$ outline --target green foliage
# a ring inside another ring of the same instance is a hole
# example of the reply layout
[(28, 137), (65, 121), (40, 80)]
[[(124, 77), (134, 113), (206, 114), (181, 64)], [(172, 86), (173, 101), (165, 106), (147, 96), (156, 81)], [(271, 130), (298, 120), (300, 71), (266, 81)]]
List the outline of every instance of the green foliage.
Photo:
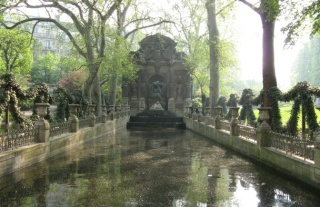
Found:
[(239, 102), (240, 105), (242, 105), (239, 118), (241, 120), (246, 120), (249, 125), (254, 126), (256, 125), (256, 117), (254, 116), (253, 109), (252, 101), (254, 97), (254, 95), (251, 89), (244, 89), (240, 99)]
[(100, 69), (99, 74), (101, 81), (109, 80), (111, 78), (117, 75), (118, 76), (127, 78), (129, 80), (133, 80), (136, 78), (137, 68), (133, 62), (132, 56), (130, 53), (130, 46), (126, 39), (116, 35), (115, 31), (109, 29), (108, 35), (110, 40), (106, 46), (106, 51), (105, 58), (102, 63)]
[(41, 56), (36, 60), (31, 72), (31, 77), (33, 82), (38, 83), (45, 82), (43, 83), (52, 84), (56, 84), (58, 81), (62, 76), (63, 75), (61, 71), (57, 66), (58, 66), (58, 57), (53, 54), (52, 55), (49, 51), (46, 56)]
[(82, 91), (83, 90), (76, 90), (71, 92), (67, 89), (63, 88), (59, 88), (54, 91), (54, 97), (53, 95), (54, 102), (57, 106), (57, 108), (55, 116), (55, 121), (62, 122), (60, 121), (68, 120), (70, 115), (69, 108), (69, 104), (79, 104), (78, 112), (77, 116), (80, 117), (85, 117), (87, 110), (87, 108), (89, 103), (87, 99), (85, 97)]
[(260, 9), (261, 12), (266, 14), (267, 16), (267, 20), (272, 22), (276, 20), (280, 12), (280, 7), (279, 0), (261, 0)]
[(73, 102), (73, 98), (69, 92), (69, 91), (63, 88), (59, 88), (54, 91), (54, 97), (53, 95), (54, 102), (57, 106), (55, 117), (55, 120), (59, 122), (62, 122), (68, 119), (70, 115), (69, 110), (69, 106), (67, 105)]
[(220, 96), (217, 102), (217, 105), (222, 107), (222, 117), (224, 117), (227, 113), (227, 105), (226, 101), (227, 101), (225, 96)]
[[(309, 83), (305, 82), (300, 82), (290, 90), (288, 92), (283, 94), (280, 90), (276, 88), (272, 88), (268, 93), (274, 102), (278, 104), (278, 101), (288, 102), (293, 100), (294, 102), (292, 109), (290, 118), (286, 126), (286, 131), (291, 134), (295, 134), (297, 131), (297, 127), (298, 115), (300, 111), (300, 105), (303, 111), (307, 118), (306, 120), (308, 125), (310, 129), (314, 131), (318, 129), (319, 125), (318, 125), (313, 103), (312, 98), (314, 96), (320, 97), (320, 89), (313, 87), (311, 87)], [(277, 111), (272, 113), (273, 117), (273, 121), (277, 124), (281, 126), (281, 118), (280, 113), (281, 112)], [(276, 130), (280, 131), (281, 129), (273, 124)]]
[[(226, 104), (226, 106), (231, 107), (237, 107), (239, 100), (239, 98), (237, 94), (230, 94), (229, 98)], [(225, 117), (225, 119), (230, 120), (231, 120), (231, 111), (229, 110)]]
[(303, 47), (299, 52), (294, 64), (293, 63), (292, 70), (292, 76), (291, 74), (292, 83), (295, 84), (299, 82), (306, 81), (310, 83), (311, 85), (316, 86), (320, 86), (320, 69), (319, 71), (320, 60), (318, 56), (320, 52), (320, 38), (318, 37), (314, 37), (306, 44)]
[(45, 84), (36, 85), (30, 88), (25, 92), (23, 92), (20, 86), (16, 81), (14, 75), (10, 74), (5, 74), (0, 77), (0, 90), (4, 95), (0, 96), (0, 116), (7, 106), (9, 106), (9, 110), (12, 115), (14, 120), (19, 124), (21, 128), (25, 128), (32, 125), (31, 121), (26, 119), (20, 111), (19, 105), (19, 100), (27, 100), (34, 99), (34, 103), (50, 103), (51, 98), (49, 92), (49, 88)]
[(298, 39), (300, 35), (305, 33), (305, 31), (311, 31), (311, 36), (320, 33), (320, 1), (316, 0), (314, 1), (289, 1), (287, 9), (289, 11), (286, 18), (291, 20), (286, 27), (282, 28), (282, 31), (287, 34), (286, 40), (285, 41), (287, 45), (294, 45)]
[(31, 51), (31, 36), (25, 32), (17, 30), (0, 29), (0, 70), (3, 73), (10, 73), (27, 75), (30, 70), (32, 63), (33, 59)]

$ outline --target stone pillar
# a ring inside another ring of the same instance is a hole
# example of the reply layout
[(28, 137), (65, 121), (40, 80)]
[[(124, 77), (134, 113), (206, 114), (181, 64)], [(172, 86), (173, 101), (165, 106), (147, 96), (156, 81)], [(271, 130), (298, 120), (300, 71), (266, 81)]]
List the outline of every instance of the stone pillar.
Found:
[(39, 142), (46, 142), (49, 140), (50, 132), (50, 126), (49, 122), (45, 119), (44, 118), (47, 114), (47, 109), (50, 105), (47, 103), (36, 103), (37, 111), (37, 115), (41, 116), (40, 117), (35, 123), (36, 135), (36, 140)]
[(69, 104), (70, 114), (71, 130), (71, 132), (77, 132), (79, 129), (79, 120), (77, 116), (77, 109), (79, 106), (79, 104)]
[(269, 113), (271, 109), (271, 107), (260, 107), (262, 108), (258, 108), (260, 113), (260, 120), (262, 120), (262, 122), (258, 128), (257, 135), (257, 145), (260, 147), (270, 147), (271, 145), (271, 136), (270, 131), (271, 133), (271, 128), (268, 124), (267, 121), (269, 118)]
[(209, 106), (210, 107), (206, 107), (206, 116), (210, 117), (211, 115), (211, 107)]
[(230, 134), (233, 136), (239, 136), (240, 127), (239, 125), (239, 121), (237, 117), (238, 117), (238, 112), (240, 108), (238, 107), (230, 107), (232, 118), (230, 122)]
[(108, 113), (110, 116), (110, 120), (114, 120), (114, 116), (115, 106), (114, 105), (110, 105), (108, 109)]
[(94, 115), (95, 107), (97, 105), (93, 104), (90, 104), (89, 107), (89, 116), (90, 122), (89, 126), (92, 127), (96, 126), (95, 125), (96, 120), (96, 116)]
[(101, 106), (102, 110), (102, 115), (101, 113), (102, 121), (101, 119), (102, 123), (106, 123), (107, 117), (106, 111), (107, 113), (106, 105), (103, 105)]
[(222, 116), (221, 118), (222, 108), (221, 106), (217, 106), (219, 107), (215, 107), (215, 112), (216, 116), (215, 117), (214, 124), (216, 129), (221, 129), (221, 123), (220, 123)]

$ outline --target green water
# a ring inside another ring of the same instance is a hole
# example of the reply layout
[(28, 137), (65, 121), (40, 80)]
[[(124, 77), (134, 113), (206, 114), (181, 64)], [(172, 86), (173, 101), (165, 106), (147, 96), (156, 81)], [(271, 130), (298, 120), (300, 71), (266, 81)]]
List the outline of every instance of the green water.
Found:
[(10, 175), (5, 176), (0, 179), (0, 206), (70, 206), (97, 207), (101, 206), (120, 207), (124, 206), (141, 207), (209, 207), (241, 206), (245, 207), (256, 206), (316, 206), (320, 205), (319, 193), (274, 172), (265, 168), (256, 165), (232, 152), (225, 149), (206, 139), (189, 131), (169, 130), (147, 131), (129, 131), (123, 130), (112, 137), (102, 138), (79, 148), (68, 151), (55, 158)]

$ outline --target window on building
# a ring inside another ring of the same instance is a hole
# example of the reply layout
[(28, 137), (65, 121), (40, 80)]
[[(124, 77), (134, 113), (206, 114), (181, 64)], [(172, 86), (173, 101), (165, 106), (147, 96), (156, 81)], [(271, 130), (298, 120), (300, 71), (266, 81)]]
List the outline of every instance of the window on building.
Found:
[(46, 40), (45, 43), (45, 48), (47, 49), (51, 49), (51, 45), (50, 40)]

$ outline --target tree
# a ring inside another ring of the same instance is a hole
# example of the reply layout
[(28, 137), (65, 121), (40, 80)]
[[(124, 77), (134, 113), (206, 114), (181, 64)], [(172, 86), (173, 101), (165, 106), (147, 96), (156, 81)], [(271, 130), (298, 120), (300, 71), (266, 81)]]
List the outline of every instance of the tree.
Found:
[[(136, 77), (131, 75), (137, 71), (131, 69), (134, 69), (129, 52), (131, 45), (135, 39), (135, 33), (140, 30), (172, 22), (162, 18), (163, 17), (156, 18), (151, 15), (148, 8), (151, 5), (146, 5), (144, 1), (134, 0), (125, 0), (120, 4), (118, 5), (116, 15), (116, 27), (115, 34), (111, 35), (114, 40), (114, 44), (111, 48), (115, 50), (107, 55), (113, 58), (109, 63), (113, 68), (108, 67), (110, 70), (108, 76), (110, 85), (109, 86), (109, 102), (112, 106), (116, 104), (117, 89), (119, 88), (118, 83), (118, 79), (124, 76), (129, 80)], [(143, 7), (145, 8), (143, 10), (139, 9)], [(157, 9), (157, 14), (159, 11)]]
[(35, 62), (32, 68), (31, 73), (31, 77), (33, 82), (38, 83), (45, 82), (43, 83), (52, 84), (56, 84), (58, 81), (62, 76), (61, 71), (58, 67), (58, 57), (53, 54), (52, 55), (49, 51), (46, 56), (40, 56)]
[(263, 83), (263, 88), (264, 96), (262, 105), (266, 107), (272, 107), (272, 101), (268, 94), (269, 89), (273, 87), (277, 87), (277, 82), (275, 70), (274, 57), (274, 35), (275, 23), (278, 16), (280, 12), (279, 0), (260, 0), (260, 4), (257, 6), (245, 0), (238, 0), (250, 8), (260, 16), (262, 24), (263, 31), (262, 46), (263, 54), (262, 61)]
[[(222, 38), (219, 45), (213, 45), (220, 55), (221, 52), (223, 54), (219, 56), (218, 63), (214, 62), (211, 66), (210, 59), (210, 48), (212, 45), (208, 33), (210, 33), (206, 25), (208, 17), (206, 15), (206, 10), (205, 3), (210, 4), (203, 0), (184, 0), (173, 5), (174, 14), (173, 12), (170, 18), (175, 20), (174, 28), (167, 28), (167, 32), (170, 32), (174, 38), (179, 43), (178, 48), (186, 53), (185, 64), (194, 80), (195, 80), (195, 85), (198, 86), (201, 92), (201, 98), (212, 94), (211, 88), (219, 92), (220, 88), (219, 82), (227, 80), (230, 73), (232, 73), (236, 67), (237, 63), (232, 57), (235, 57), (233, 48), (233, 44), (230, 38), (226, 39)], [(219, 5), (220, 10), (213, 13), (219, 17), (219, 21), (226, 19), (230, 10), (227, 10), (232, 7), (231, 1), (223, 2)], [(221, 81), (219, 76), (213, 75), (214, 76), (209, 76), (211, 68), (215, 63), (218, 68), (218, 73), (223, 72)], [(212, 82), (218, 83), (218, 86), (211, 87)], [(205, 106), (204, 99), (202, 101), (202, 105)], [(179, 35), (176, 35), (177, 31)]]
[(15, 30), (0, 29), (0, 70), (4, 73), (13, 73), (17, 75), (21, 74), (22, 75), (26, 75), (30, 71), (32, 63), (33, 58), (32, 57), (31, 49), (32, 45), (31, 36), (24, 32), (23, 31)]
[[(10, 29), (15, 28), (25, 23), (32, 22), (36, 24), (39, 22), (52, 22), (66, 34), (77, 51), (86, 61), (89, 72), (89, 76), (86, 81), (84, 89), (87, 96), (92, 103), (93, 97), (97, 105), (98, 113), (101, 111), (101, 92), (98, 74), (101, 64), (105, 56), (105, 48), (107, 40), (106, 38), (105, 30), (108, 20), (119, 5), (124, 0), (93, 1), (81, 0), (82, 1), (70, 0), (44, 0), (46, 1), (39, 0), (39, 4), (31, 0), (18, 1), (19, 0), (7, 2), (1, 9), (1, 13), (17, 13), (17, 8), (24, 8), (28, 10), (35, 10), (41, 8), (48, 12), (46, 17), (30, 17), (25, 14), (21, 20), (21, 12), (20, 14), (20, 18), (8, 25), (3, 22), (2, 23), (6, 28)], [(52, 13), (59, 15), (66, 15), (73, 24), (69, 24), (59, 21)], [(34, 31), (34, 26), (32, 31)]]
[(287, 45), (291, 46), (295, 44), (299, 37), (307, 31), (311, 33), (311, 37), (312, 36), (320, 32), (320, 20), (319, 16), (320, 12), (320, 0), (306, 1), (293, 0), (289, 2), (291, 3), (287, 13), (287, 19), (291, 19), (290, 20), (286, 27), (282, 28), (282, 30), (287, 36), (285, 42)]
[(320, 51), (320, 40), (318, 37), (314, 37), (306, 44), (303, 47), (299, 52), (297, 57), (292, 67), (292, 71), (291, 78), (294, 85), (299, 82), (308, 81), (311, 85), (315, 86), (319, 86), (320, 85), (319, 76), (320, 78), (320, 73), (319, 69), (320, 61), (318, 57), (318, 55)]

